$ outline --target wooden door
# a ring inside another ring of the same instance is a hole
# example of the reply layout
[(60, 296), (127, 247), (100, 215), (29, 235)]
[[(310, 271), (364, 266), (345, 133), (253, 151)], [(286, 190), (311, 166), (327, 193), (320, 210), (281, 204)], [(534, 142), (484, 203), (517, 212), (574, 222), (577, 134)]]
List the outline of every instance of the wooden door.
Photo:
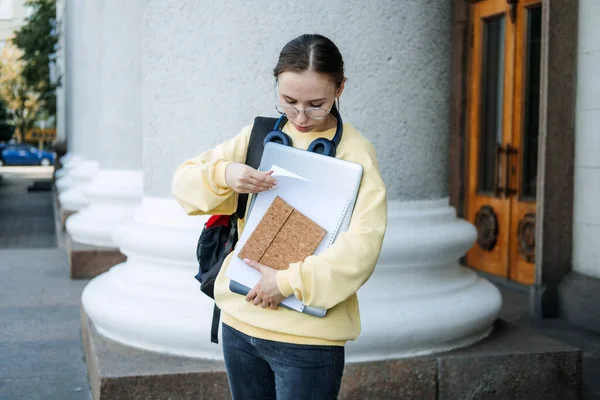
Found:
[(476, 269), (526, 284), (534, 283), (535, 267), (535, 224), (539, 103), (541, 19), (541, 0), (482, 0), (472, 5), (469, 87), (467, 174), (467, 215), (478, 231), (478, 241), (467, 254), (467, 263)]

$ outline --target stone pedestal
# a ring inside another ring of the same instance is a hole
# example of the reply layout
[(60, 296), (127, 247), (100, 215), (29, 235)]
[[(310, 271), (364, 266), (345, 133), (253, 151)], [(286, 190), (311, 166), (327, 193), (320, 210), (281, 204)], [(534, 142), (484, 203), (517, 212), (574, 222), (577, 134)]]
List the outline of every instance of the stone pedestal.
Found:
[[(461, 399), (518, 399), (575, 400), (581, 397), (581, 354), (577, 349), (503, 321), (498, 321), (491, 336), (472, 347), (442, 354), (403, 359), (348, 363), (345, 368), (340, 397), (344, 400), (384, 399), (388, 400)], [(195, 399), (217, 400), (231, 398), (223, 362), (189, 358), (138, 350), (107, 339), (100, 334), (82, 310), (82, 333), (93, 400)]]
[(83, 244), (74, 242), (71, 238), (67, 237), (66, 249), (69, 257), (70, 275), (70, 279), (91, 279), (107, 271), (113, 266), (123, 262), (127, 259), (117, 248), (109, 248)]
[(562, 282), (560, 288), (560, 315), (564, 318), (578, 326), (586, 330), (595, 332), (600, 335), (600, 279), (587, 276), (576, 272), (571, 272)]

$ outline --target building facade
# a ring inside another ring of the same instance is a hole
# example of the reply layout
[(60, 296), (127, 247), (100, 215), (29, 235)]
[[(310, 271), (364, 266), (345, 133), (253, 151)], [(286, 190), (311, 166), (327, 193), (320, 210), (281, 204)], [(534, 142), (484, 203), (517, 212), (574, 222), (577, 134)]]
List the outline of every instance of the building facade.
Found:
[(25, 5), (25, 0), (2, 0), (0, 3), (0, 50), (4, 47), (5, 43), (13, 36), (14, 32), (20, 28), (25, 23), (25, 19), (29, 16), (30, 10)]

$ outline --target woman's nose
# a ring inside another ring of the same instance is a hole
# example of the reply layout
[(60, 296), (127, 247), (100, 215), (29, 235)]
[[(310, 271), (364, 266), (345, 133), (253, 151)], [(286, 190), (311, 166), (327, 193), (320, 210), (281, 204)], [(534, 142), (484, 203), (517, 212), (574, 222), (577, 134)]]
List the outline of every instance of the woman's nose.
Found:
[(309, 119), (304, 111), (303, 111), (299, 113), (298, 114), (297, 119), (297, 123), (302, 124), (308, 121), (308, 119)]

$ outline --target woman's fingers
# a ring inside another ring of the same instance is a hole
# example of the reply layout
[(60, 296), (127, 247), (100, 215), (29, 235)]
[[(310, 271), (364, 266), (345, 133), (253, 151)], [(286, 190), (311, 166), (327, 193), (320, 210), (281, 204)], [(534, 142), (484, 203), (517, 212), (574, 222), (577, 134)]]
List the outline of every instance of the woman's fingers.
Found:
[(246, 184), (241, 186), (240, 186), (238, 190), (235, 190), (239, 193), (259, 193), (265, 191), (270, 189), (265, 187), (259, 186), (252, 184)]
[(246, 301), (251, 302), (249, 301), (253, 301), (257, 296), (257, 293), (255, 289), (253, 289), (249, 291), (249, 292), (246, 296)]
[(230, 187), (239, 193), (258, 193), (276, 187), (276, 180), (272, 177), (273, 171), (259, 171), (246, 165), (239, 163), (230, 163), (226, 170), (226, 181)]
[(252, 176), (248, 179), (248, 183), (258, 187), (261, 187), (265, 189), (269, 189), (272, 188), (273, 185), (264, 181), (262, 181)]
[(256, 188), (258, 188), (262, 190), (269, 190), (273, 188), (274, 186), (273, 184), (258, 180), (255, 178), (251, 177), (248, 183)]
[(276, 185), (276, 179), (271, 176), (273, 171), (262, 172), (262, 171), (253, 170), (250, 176), (253, 182), (258, 185), (270, 188)]
[(266, 173), (260, 171), (252, 170), (253, 172), (248, 176), (243, 179), (241, 179), (238, 187), (236, 191), (243, 193), (257, 193), (268, 190), (272, 189), (277, 186), (275, 186), (276, 182), (274, 178), (270, 176), (271, 171)]

